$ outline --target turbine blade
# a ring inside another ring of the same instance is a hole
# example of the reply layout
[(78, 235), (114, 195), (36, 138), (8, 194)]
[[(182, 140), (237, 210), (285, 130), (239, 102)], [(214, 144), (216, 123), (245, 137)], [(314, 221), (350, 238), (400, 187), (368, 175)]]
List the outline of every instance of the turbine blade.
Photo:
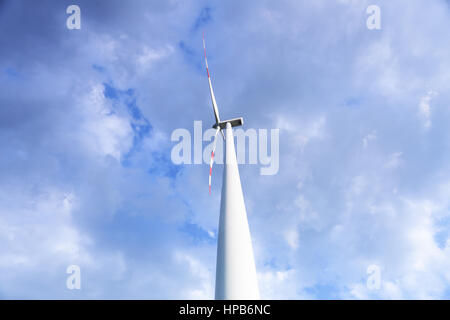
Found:
[(209, 84), (210, 92), (213, 108), (214, 113), (215, 117), (216, 123), (220, 123), (220, 119), (217, 105), (213, 90), (212, 84), (209, 71), (207, 60), (206, 51), (206, 49), (204, 35), (203, 33), (203, 44), (204, 50), (205, 62), (208, 79)]
[(210, 164), (209, 179), (209, 194), (211, 194), (211, 184), (212, 168), (214, 160), (215, 151), (216, 145), (216, 141), (219, 130), (220, 132), (220, 128), (219, 126), (216, 130), (216, 131), (213, 144), (213, 148), (211, 154)]

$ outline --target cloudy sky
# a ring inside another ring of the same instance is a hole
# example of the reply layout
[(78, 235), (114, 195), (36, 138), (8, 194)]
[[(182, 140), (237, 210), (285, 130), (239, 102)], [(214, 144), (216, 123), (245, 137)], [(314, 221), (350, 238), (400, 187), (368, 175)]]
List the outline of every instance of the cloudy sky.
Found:
[[(128, 298), (163, 299), (213, 298), (222, 165), (214, 166), (212, 195), (208, 194), (208, 165), (175, 165), (171, 160), (171, 132), (180, 127), (192, 132), (195, 119), (203, 121), (204, 131), (214, 123), (203, 62), (202, 31), (206, 36), (208, 57), (217, 100), (224, 118), (244, 116), (245, 128), (279, 129), (279, 172), (275, 175), (260, 175), (260, 164), (239, 166), (255, 254), (261, 297), (277, 299), (341, 299), (450, 298), (450, 38), (450, 4), (443, 0), (432, 0), (198, 1), (173, 0), (167, 1), (38, 1), (0, 0), (0, 298)], [(81, 30), (68, 30), (66, 8), (73, 3), (81, 7)], [(368, 30), (366, 8), (373, 3), (381, 7), (381, 30)], [(81, 290), (67, 290), (67, 266), (78, 265), (81, 270)], [(370, 285), (374, 269), (379, 277), (379, 286)]]

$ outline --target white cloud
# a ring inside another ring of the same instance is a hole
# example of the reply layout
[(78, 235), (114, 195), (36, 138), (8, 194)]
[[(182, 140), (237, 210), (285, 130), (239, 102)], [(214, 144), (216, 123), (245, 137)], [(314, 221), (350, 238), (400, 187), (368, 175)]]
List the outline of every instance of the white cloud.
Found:
[(377, 139), (377, 135), (376, 131), (372, 131), (372, 132), (368, 134), (364, 137), (362, 141), (363, 143), (363, 147), (366, 148), (369, 146), (369, 142)]
[(205, 265), (190, 254), (180, 252), (176, 252), (175, 257), (178, 262), (186, 266), (186, 272), (189, 272), (194, 279), (195, 283), (195, 286), (185, 289), (185, 291), (181, 293), (181, 296), (186, 299), (212, 299), (214, 295), (213, 280), (213, 273)]
[(308, 121), (303, 120), (298, 122), (291, 118), (282, 115), (278, 115), (276, 121), (276, 128), (279, 128), (281, 130), (285, 130), (293, 137), (294, 146), (298, 148), (303, 152), (305, 148), (312, 140), (319, 139), (323, 139), (326, 135), (326, 120), (325, 116), (319, 116), (318, 118)]
[(285, 237), (287, 242), (291, 248), (295, 250), (296, 249), (298, 248), (299, 237), (298, 230), (296, 229), (290, 229), (286, 231), (285, 230), (284, 235)]
[(312, 297), (309, 295), (300, 289), (302, 287), (302, 283), (299, 282), (299, 278), (294, 269), (286, 270), (278, 270), (274, 270), (258, 272), (258, 276), (259, 288), (261, 295), (261, 299), (307, 299)]
[(83, 141), (93, 153), (97, 153), (101, 155), (109, 155), (120, 161), (121, 157), (131, 148), (133, 140), (133, 133), (130, 125), (130, 121), (128, 117), (119, 114), (112, 109), (111, 102), (107, 101), (104, 95), (104, 88), (102, 84), (97, 84), (92, 87), (91, 92), (81, 101), (80, 106), (82, 108), (83, 118), (81, 126)]
[(148, 47), (149, 46), (144, 46), (141, 51), (136, 58), (137, 66), (137, 70), (141, 72), (146, 72), (153, 65), (157, 64), (160, 59), (166, 57), (174, 52), (174, 48), (172, 46), (168, 46), (165, 48), (156, 49)]
[(402, 160), (403, 152), (395, 152), (391, 154), (390, 154), (386, 163), (385, 162), (385, 167), (389, 169), (394, 169), (398, 167), (402, 162)]
[(419, 105), (419, 114), (422, 119), (425, 128), (427, 129), (431, 127), (431, 99), (438, 94), (434, 91), (428, 91), (426, 95), (422, 97), (421, 97)]

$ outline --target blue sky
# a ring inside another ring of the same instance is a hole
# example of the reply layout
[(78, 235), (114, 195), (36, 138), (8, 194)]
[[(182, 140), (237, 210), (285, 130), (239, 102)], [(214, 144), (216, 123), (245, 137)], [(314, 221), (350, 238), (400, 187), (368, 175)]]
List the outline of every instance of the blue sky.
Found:
[[(176, 166), (170, 160), (172, 131), (180, 127), (193, 131), (193, 120), (202, 120), (206, 129), (213, 121), (203, 59), (201, 35), (205, 31), (210, 69), (217, 99), (223, 117), (245, 117), (245, 128), (280, 128), (280, 165), (278, 175), (260, 176), (259, 165), (240, 165), (240, 171), (252, 236), (261, 297), (279, 299), (373, 299), (450, 298), (450, 108), (450, 36), (450, 5), (442, 0), (355, 1), (351, 0), (281, 1), (130, 1), (0, 1), (0, 298), (157, 298), (162, 299), (213, 298), (217, 231), (222, 165), (214, 166), (212, 196), (208, 194), (208, 164)], [(66, 7), (75, 3), (81, 7), (82, 30), (66, 29)], [(66, 267), (75, 264), (81, 266), (81, 290), (66, 289)], [(367, 7), (373, 3), (381, 7), (381, 30), (366, 29)], [(366, 284), (371, 264), (380, 267), (380, 289), (371, 290)]]

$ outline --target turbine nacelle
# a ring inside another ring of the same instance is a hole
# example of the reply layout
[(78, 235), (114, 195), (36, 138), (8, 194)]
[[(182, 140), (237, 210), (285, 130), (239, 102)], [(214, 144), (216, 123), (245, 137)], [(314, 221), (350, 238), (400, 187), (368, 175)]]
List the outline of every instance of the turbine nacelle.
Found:
[(241, 117), (238, 118), (234, 118), (229, 120), (221, 121), (217, 122), (211, 127), (215, 129), (219, 128), (223, 130), (224, 129), (226, 129), (226, 124), (229, 123), (230, 123), (232, 127), (242, 126), (243, 124), (243, 118)]

